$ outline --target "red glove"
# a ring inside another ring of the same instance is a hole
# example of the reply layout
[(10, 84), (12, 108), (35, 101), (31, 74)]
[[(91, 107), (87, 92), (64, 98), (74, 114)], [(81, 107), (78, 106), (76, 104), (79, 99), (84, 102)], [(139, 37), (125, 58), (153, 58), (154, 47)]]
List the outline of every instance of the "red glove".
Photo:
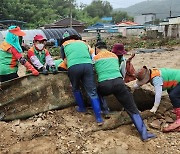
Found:
[(27, 60), (24, 65), (27, 69), (28, 71), (32, 72), (33, 75), (38, 76), (39, 74), (39, 73)]

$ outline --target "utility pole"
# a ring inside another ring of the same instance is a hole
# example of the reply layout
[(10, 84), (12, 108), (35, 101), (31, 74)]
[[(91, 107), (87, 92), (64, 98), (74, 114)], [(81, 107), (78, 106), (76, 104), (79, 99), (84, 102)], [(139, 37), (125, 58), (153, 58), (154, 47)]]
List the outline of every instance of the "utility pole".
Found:
[(170, 13), (169, 15), (171, 18), (172, 14), (172, 10), (171, 12), (172, 6), (172, 0), (171, 0), (170, 5), (170, 10), (169, 14)]

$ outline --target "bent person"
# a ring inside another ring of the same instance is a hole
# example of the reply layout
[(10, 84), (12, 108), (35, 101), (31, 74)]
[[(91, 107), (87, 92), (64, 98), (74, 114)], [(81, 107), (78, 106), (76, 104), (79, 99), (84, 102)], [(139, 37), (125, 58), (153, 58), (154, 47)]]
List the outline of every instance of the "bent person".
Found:
[(119, 66), (118, 57), (113, 53), (107, 50), (107, 45), (103, 42), (98, 42), (95, 47), (96, 47), (96, 56), (94, 56), (95, 63), (95, 67), (98, 77), (98, 94), (99, 92), (101, 96), (107, 96), (113, 94), (117, 99), (123, 106), (131, 118), (139, 133), (143, 141), (147, 141), (147, 140), (155, 137), (155, 135), (147, 132), (147, 129), (143, 121), (137, 108), (132, 95), (128, 90), (123, 80), (122, 75), (119, 70)]
[(139, 69), (136, 74), (137, 81), (134, 87), (137, 88), (145, 84), (150, 82), (154, 87), (155, 89), (155, 100), (153, 108), (150, 111), (155, 113), (157, 110), (160, 104), (162, 93), (162, 91), (167, 90), (168, 93), (176, 115), (176, 121), (167, 127), (163, 129), (163, 132), (178, 131), (180, 131), (180, 69), (160, 68), (161, 69), (152, 68), (154, 69), (149, 69), (145, 66), (142, 67), (144, 68)]
[(78, 107), (77, 111), (82, 112), (86, 112), (86, 110), (82, 96), (80, 89), (80, 83), (81, 81), (91, 101), (92, 107), (95, 114), (96, 122), (97, 120), (98, 125), (102, 125), (103, 121), (101, 115), (100, 101), (96, 90), (96, 84), (95, 86), (93, 67), (90, 52), (89, 46), (83, 41), (81, 41), (79, 36), (75, 35), (71, 35), (67, 32), (66, 31), (63, 35), (63, 39), (61, 43), (61, 52), (62, 56), (61, 56), (64, 60), (66, 57), (67, 63), (68, 73), (73, 90), (73, 93)]

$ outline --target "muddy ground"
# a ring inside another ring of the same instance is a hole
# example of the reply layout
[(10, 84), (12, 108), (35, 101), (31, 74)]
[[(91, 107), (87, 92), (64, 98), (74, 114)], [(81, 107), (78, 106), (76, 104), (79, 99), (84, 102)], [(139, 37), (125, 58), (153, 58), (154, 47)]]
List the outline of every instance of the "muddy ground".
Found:
[[(146, 142), (142, 142), (136, 130), (132, 124), (121, 126), (115, 129), (103, 131), (104, 130), (99, 130), (99, 126), (96, 125), (93, 114), (87, 114), (77, 113), (74, 107), (66, 108), (68, 109), (45, 112), (25, 120), (17, 120), (9, 122), (0, 122), (0, 129), (1, 133), (0, 138), (0, 153), (56, 153), (61, 153), (66, 154), (70, 153), (87, 154), (95, 153), (100, 154), (171, 154), (176, 154), (180, 153), (180, 133), (176, 132), (165, 134), (158, 129), (154, 129), (150, 127), (150, 122), (158, 116), (153, 116), (145, 120), (149, 130), (157, 135), (157, 138)], [(180, 68), (180, 47), (176, 46), (174, 51), (170, 51), (155, 53), (137, 54), (133, 61), (132, 61), (136, 69), (144, 65), (151, 67), (159, 67)], [(160, 103), (170, 103), (166, 93), (162, 94), (167, 98)], [(110, 126), (114, 115), (112, 115), (112, 118), (105, 120)], [(150, 84), (143, 87), (146, 89), (154, 90)], [(127, 84), (132, 86), (134, 82)], [(170, 110), (169, 114), (173, 114)], [(130, 55), (125, 56), (129, 57)]]

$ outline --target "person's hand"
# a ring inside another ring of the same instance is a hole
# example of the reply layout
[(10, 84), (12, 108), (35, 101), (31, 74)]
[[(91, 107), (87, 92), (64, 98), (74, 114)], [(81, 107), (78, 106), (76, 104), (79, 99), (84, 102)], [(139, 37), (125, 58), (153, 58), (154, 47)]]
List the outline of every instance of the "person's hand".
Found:
[(45, 67), (41, 67), (40, 70), (44, 75), (48, 75), (48, 71)]
[(133, 86), (133, 89), (139, 89), (140, 87), (136, 82)]
[(27, 69), (27, 71), (32, 73), (33, 75), (38, 76), (39, 74), (39, 73), (28, 61), (24, 61), (24, 65)]
[(155, 104), (154, 105), (150, 111), (150, 112), (155, 113), (156, 113), (157, 109), (158, 109), (159, 105)]
[(127, 61), (131, 61), (135, 56), (135, 52), (133, 52), (129, 58), (128, 57)]
[(52, 65), (51, 68), (51, 70), (53, 74), (57, 74), (57, 70), (55, 65)]
[(137, 89), (140, 89), (140, 86), (135, 83), (131, 89), (132, 93), (133, 92)]
[(39, 74), (39, 73), (36, 69), (32, 69), (34, 70), (31, 70), (33, 75), (36, 76), (40, 75)]

